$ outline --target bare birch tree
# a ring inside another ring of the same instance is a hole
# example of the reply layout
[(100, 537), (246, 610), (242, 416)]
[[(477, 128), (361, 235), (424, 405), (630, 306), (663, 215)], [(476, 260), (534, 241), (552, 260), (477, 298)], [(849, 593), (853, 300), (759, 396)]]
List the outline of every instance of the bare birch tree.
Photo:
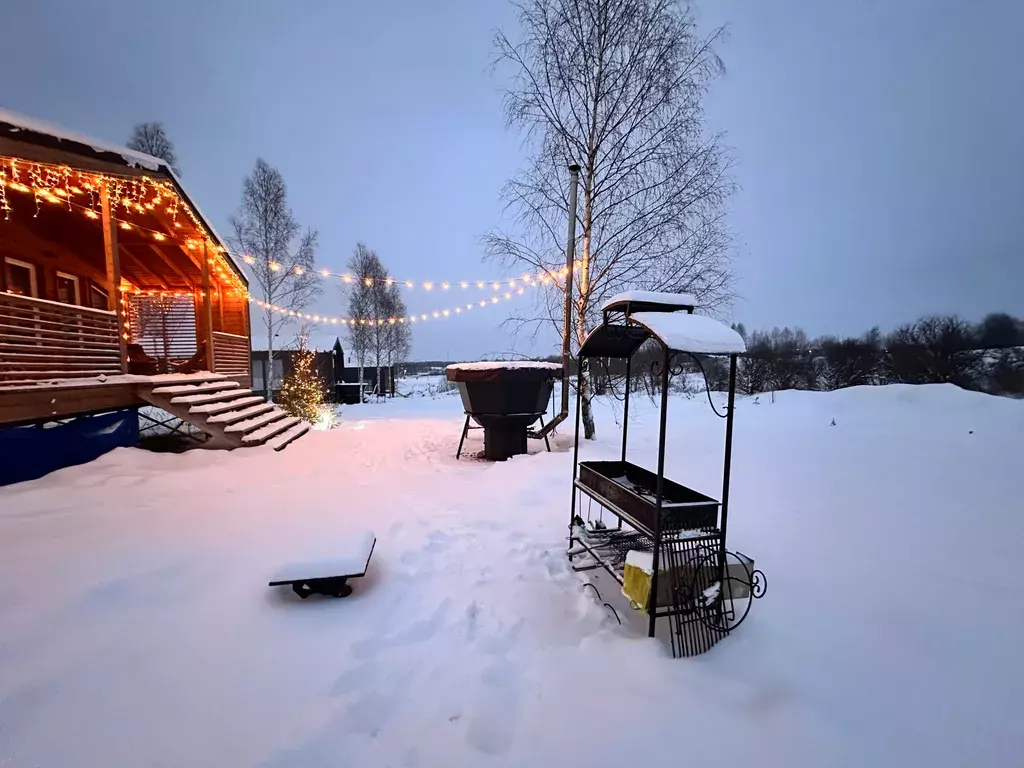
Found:
[[(723, 65), (712, 49), (723, 30), (699, 35), (692, 11), (675, 0), (525, 0), (516, 4), (521, 35), (514, 41), (501, 32), (496, 35), (497, 65), (512, 70), (505, 103), (508, 123), (524, 131), (533, 154), (528, 166), (506, 185), (504, 195), (515, 222), (511, 232), (493, 232), (487, 237), (489, 254), (505, 265), (548, 273), (561, 286), (558, 270), (564, 266), (565, 224), (568, 213), (568, 164), (580, 164), (580, 215), (577, 239), (577, 275), (573, 294), (574, 350), (597, 319), (602, 301), (624, 289), (641, 289), (693, 293), (702, 307), (713, 309), (730, 299), (729, 235), (724, 220), (724, 205), (733, 187), (727, 174), (729, 159), (719, 136), (706, 133), (702, 99)], [(563, 294), (547, 291), (537, 316), (521, 319), (519, 330), (549, 322), (561, 331)], [(583, 418), (587, 439), (595, 436), (588, 385), (585, 379)]]
[(132, 134), (127, 143), (128, 148), (145, 153), (165, 161), (175, 174), (180, 175), (176, 154), (172, 143), (167, 135), (161, 122), (143, 122), (135, 125)]
[(407, 317), (408, 311), (397, 282), (388, 286), (387, 295), (388, 311), (390, 319), (386, 331), (385, 344), (387, 365), (391, 369), (393, 378), (396, 364), (405, 361), (411, 351), (412, 329)]
[(252, 172), (244, 181), (241, 206), (231, 220), (234, 235), (231, 242), (233, 248), (249, 255), (249, 271), (258, 288), (264, 303), (281, 309), (263, 308), (263, 320), (267, 335), (268, 361), (267, 383), (268, 399), (272, 399), (274, 388), (274, 341), (283, 327), (294, 318), (290, 313), (304, 308), (322, 290), (320, 278), (313, 272), (318, 233), (310, 228), (300, 236), (300, 226), (287, 202), (286, 185), (280, 172), (259, 158)]
[(348, 337), (352, 351), (356, 358), (358, 369), (358, 383), (362, 385), (364, 378), (364, 369), (368, 361), (375, 334), (375, 321), (379, 313), (379, 299), (376, 283), (377, 278), (384, 274), (384, 269), (377, 254), (362, 243), (357, 243), (348, 264), (348, 272), (352, 280), (350, 284), (342, 289), (347, 297), (349, 317), (357, 322), (348, 326)]

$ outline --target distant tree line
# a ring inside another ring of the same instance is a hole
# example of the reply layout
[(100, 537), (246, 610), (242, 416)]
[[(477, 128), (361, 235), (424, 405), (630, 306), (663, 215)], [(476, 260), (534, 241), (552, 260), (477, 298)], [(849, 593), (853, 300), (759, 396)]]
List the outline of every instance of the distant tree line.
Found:
[[(968, 389), (1000, 395), (1024, 396), (1024, 320), (1002, 313), (992, 313), (974, 325), (954, 315), (926, 317), (883, 335), (877, 327), (858, 337), (808, 337), (804, 330), (787, 328), (748, 332), (742, 323), (732, 325), (747, 341), (747, 354), (738, 359), (737, 392), (748, 395), (784, 389), (833, 390), (859, 385), (949, 383)], [(660, 391), (660, 378), (651, 367), (662, 356), (658, 347), (650, 342), (635, 352), (631, 364), (633, 391), (654, 395)], [(595, 394), (621, 392), (625, 369), (625, 360), (594, 359), (589, 362)], [(728, 363), (724, 357), (698, 357), (713, 390), (728, 389)], [(674, 360), (690, 373), (700, 373), (697, 364), (682, 354)], [(685, 378), (677, 377), (672, 386), (686, 388)]]
[[(877, 327), (858, 337), (822, 337), (811, 339), (801, 329), (777, 328), (769, 332), (756, 331), (748, 333), (742, 324), (733, 326), (747, 341), (748, 354), (740, 360), (738, 371), (738, 389), (745, 394), (784, 389), (833, 390), (857, 385), (951, 383), (964, 388), (1002, 395), (1024, 395), (1024, 321), (1004, 313), (992, 313), (974, 325), (954, 315), (929, 316), (899, 327), (884, 336)], [(709, 375), (721, 387), (728, 371), (720, 360), (712, 360)]]

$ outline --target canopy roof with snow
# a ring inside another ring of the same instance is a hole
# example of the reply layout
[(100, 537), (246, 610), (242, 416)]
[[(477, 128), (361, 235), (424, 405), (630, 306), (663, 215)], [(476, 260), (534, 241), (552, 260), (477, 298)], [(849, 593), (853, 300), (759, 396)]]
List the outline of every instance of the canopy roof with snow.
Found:
[[(745, 342), (735, 330), (710, 317), (692, 314), (695, 304), (694, 297), (687, 295), (640, 291), (631, 291), (616, 295), (601, 307), (606, 314), (606, 321), (589, 333), (580, 350), (580, 357), (629, 357), (648, 339), (655, 338), (671, 351), (714, 355), (742, 353), (746, 351)], [(607, 313), (622, 312), (626, 315), (626, 325), (609, 323)]]

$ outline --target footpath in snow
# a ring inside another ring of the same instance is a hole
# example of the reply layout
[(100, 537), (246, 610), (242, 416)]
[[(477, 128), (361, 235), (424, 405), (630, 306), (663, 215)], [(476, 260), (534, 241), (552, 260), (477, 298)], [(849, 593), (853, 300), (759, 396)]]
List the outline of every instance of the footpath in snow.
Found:
[[(824, 393), (788, 392), (738, 400), (729, 545), (754, 556), (770, 587), (739, 630), (703, 656), (673, 661), (664, 642), (646, 639), (645, 623), (625, 614), (622, 627), (582, 583), (593, 578), (606, 599), (616, 590), (606, 577), (571, 572), (564, 556), (570, 489), (568, 440), (561, 435), (558, 450), (495, 464), (453, 459), (463, 419), (458, 397), (423, 397), (344, 409), (338, 429), (312, 433), (280, 453), (261, 449), (167, 455), (122, 448), (90, 464), (0, 490), (0, 766), (485, 766), (564, 765), (971, 766), (1019, 764), (1024, 746), (1018, 711), (1024, 684), (1019, 654), (1024, 622), (1019, 573), (1023, 489), (1024, 403), (940, 386), (893, 386)], [(369, 571), (346, 600), (299, 599), (265, 584), (276, 569), (335, 537), (369, 529), (378, 537)], [(703, 399), (678, 396), (671, 405), (667, 476), (719, 496), (723, 426)], [(654, 466), (657, 425), (652, 405), (638, 397), (629, 433), (637, 462)], [(614, 458), (618, 449), (617, 405), (610, 400), (598, 406), (599, 441), (583, 445), (583, 458)], [(467, 450), (479, 450), (479, 433), (472, 434)]]

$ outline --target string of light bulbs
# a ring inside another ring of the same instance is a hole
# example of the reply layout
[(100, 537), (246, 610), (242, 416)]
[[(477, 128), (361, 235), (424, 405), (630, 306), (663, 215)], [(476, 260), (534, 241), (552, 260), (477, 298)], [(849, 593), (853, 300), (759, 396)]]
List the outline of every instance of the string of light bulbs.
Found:
[[(66, 206), (69, 211), (77, 209), (90, 219), (97, 220), (102, 216), (97, 211), (101, 186), (107, 184), (111, 202), (111, 218), (120, 229), (145, 234), (158, 242), (172, 242), (194, 251), (206, 245), (208, 263), (222, 280), (232, 286), (233, 292), (264, 308), (309, 320), (355, 325), (366, 320), (342, 317), (323, 317), (282, 308), (256, 300), (223, 259), (227, 256), (239, 256), (213, 241), (189, 206), (183, 205), (173, 185), (166, 181), (142, 177), (123, 178), (9, 157), (0, 157), (0, 209), (8, 221), (12, 210), (6, 196), (6, 189), (33, 195), (38, 216), (41, 202)], [(360, 277), (323, 268), (316, 271), (323, 278), (339, 278), (343, 283), (372, 285), (378, 283), (426, 290), (469, 289), (473, 287), (494, 292), (492, 298), (416, 315), (382, 319), (378, 323), (413, 322), (446, 317), (500, 302), (502, 295), (506, 301), (530, 288), (556, 283), (568, 275), (568, 269), (546, 270), (498, 280), (422, 281)], [(181, 229), (177, 214), (184, 212), (203, 239), (192, 237), (176, 237), (115, 214), (119, 207), (127, 214), (152, 212), (163, 203), (172, 219), (172, 227)], [(189, 294), (193, 291), (156, 291), (122, 287), (122, 291), (166, 295)], [(241, 254), (241, 259), (251, 266), (257, 261), (251, 254)], [(74, 200), (74, 196), (87, 196), (91, 204), (85, 205)], [(283, 268), (275, 262), (266, 262), (272, 272)], [(295, 266), (291, 270), (300, 275), (306, 271), (303, 266)]]
[[(137, 230), (148, 235), (158, 242), (168, 241), (180, 243), (190, 250), (197, 250), (206, 244), (208, 262), (218, 275), (240, 295), (248, 290), (224, 259), (228, 250), (217, 244), (190, 207), (182, 202), (171, 182), (147, 177), (119, 177), (17, 158), (0, 157), (0, 207), (5, 221), (9, 221), (12, 209), (7, 198), (7, 189), (33, 195), (36, 208), (35, 217), (39, 215), (42, 202), (66, 206), (69, 211), (78, 210), (91, 220), (101, 219), (99, 211), (101, 190), (105, 187), (109, 196), (111, 217), (121, 230)], [(176, 230), (184, 228), (178, 214), (186, 215), (197, 236), (175, 237), (128, 220), (125, 216), (135, 213), (155, 212), (159, 205), (171, 218), (171, 227)], [(89, 199), (88, 206), (76, 201), (76, 196)]]
[[(504, 287), (515, 288), (519, 285), (554, 283), (560, 278), (565, 278), (569, 269), (563, 268), (556, 270), (541, 270), (535, 273), (525, 272), (521, 276), (504, 278), (497, 280), (420, 281), (414, 280), (403, 280), (389, 276), (383, 278), (363, 277), (344, 272), (337, 272), (326, 268), (316, 269), (312, 271), (324, 278), (336, 278), (347, 284), (362, 284), (369, 286), (380, 284), (390, 287), (395, 285), (409, 289), (419, 288), (429, 292), (434, 289), (445, 290), (458, 288), (463, 290), (473, 288), (498, 292)], [(284, 269), (283, 265), (273, 260), (264, 263), (271, 272), (279, 272)], [(288, 270), (300, 276), (307, 272), (307, 268), (301, 265), (295, 265)], [(257, 259), (250, 254), (243, 254), (241, 259), (250, 266), (257, 264)], [(582, 265), (578, 262), (574, 267), (578, 271)]]
[(468, 313), (475, 309), (493, 306), (503, 301), (509, 301), (516, 295), (525, 294), (525, 288), (521, 287), (513, 291), (507, 291), (500, 295), (495, 295), (485, 299), (427, 312), (383, 318), (358, 318), (343, 316), (329, 316), (302, 312), (278, 306), (250, 297), (250, 301), (265, 310), (275, 311), (284, 315), (317, 323), (354, 326), (359, 325), (390, 325), (422, 322), (453, 317)]

